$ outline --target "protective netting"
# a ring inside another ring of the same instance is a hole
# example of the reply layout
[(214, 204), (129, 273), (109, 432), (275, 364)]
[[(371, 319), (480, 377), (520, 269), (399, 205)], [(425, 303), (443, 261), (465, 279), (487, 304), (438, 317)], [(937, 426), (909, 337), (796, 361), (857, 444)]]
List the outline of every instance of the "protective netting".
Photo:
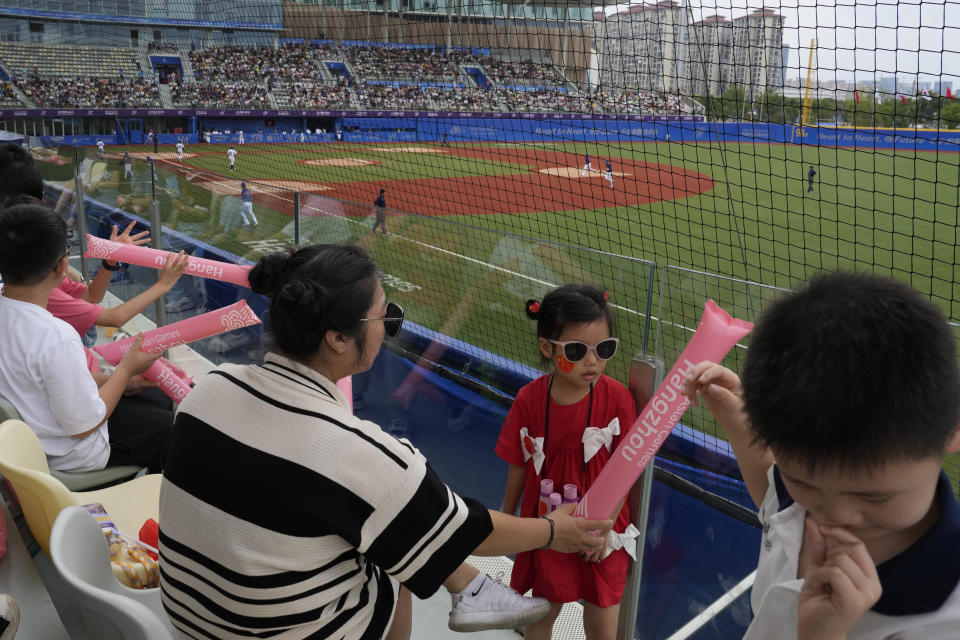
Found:
[[(166, 228), (246, 260), (297, 242), (361, 242), (383, 265), (391, 293), (408, 304), (424, 327), (522, 366), (539, 366), (522, 303), (567, 280), (591, 282), (611, 291), (628, 349), (648, 351), (652, 296), (659, 296), (664, 326), (692, 327), (703, 301), (680, 302), (661, 271), (669, 265), (775, 287), (790, 287), (820, 269), (866, 269), (899, 277), (934, 299), (954, 321), (960, 319), (955, 255), (960, 167), (960, 105), (953, 91), (960, 6), (954, 2), (888, 5), (743, 6), (669, 2), (593, 7), (571, 3), (514, 5), (485, 2), (299, 3), (177, 2), (163, 6), (129, 2), (43, 3), (5, 10), (0, 55), (5, 129), (30, 135), (63, 137), (83, 145), (65, 167), (80, 167), (91, 195), (133, 213), (145, 212), (155, 188)], [(385, 190), (387, 237), (370, 234), (379, 190)], [(492, 374), (482, 381), (509, 394), (515, 389)], [(719, 292), (720, 305), (736, 309), (743, 300)], [(252, 198), (255, 224), (244, 213), (247, 198)], [(697, 427), (717, 433), (706, 418)]]
[[(0, 129), (28, 136), (58, 208), (74, 225), (103, 236), (112, 224), (134, 219), (149, 225), (151, 202), (157, 202), (163, 248), (244, 263), (297, 243), (346, 242), (363, 245), (381, 266), (386, 294), (407, 309), (407, 330), (387, 347), (419, 367), (391, 392), (390, 432), (411, 436), (423, 370), (454, 380), (501, 406), (543, 366), (523, 304), (566, 282), (591, 282), (609, 292), (622, 348), (606, 372), (627, 384), (640, 355), (658, 355), (669, 368), (692, 334), (708, 297), (738, 317), (754, 320), (768, 301), (818, 271), (844, 268), (892, 275), (931, 297), (955, 324), (960, 322), (960, 289), (956, 255), (960, 185), (960, 2), (771, 3), (654, 2), (595, 7), (570, 2), (506, 4), (472, 0), (379, 0), (375, 2), (152, 2), (5, 2), (0, 14)], [(683, 419), (681, 445), (664, 448), (657, 479), (743, 522), (752, 520), (720, 429), (707, 412), (694, 408)], [(167, 318), (176, 319), (245, 298), (262, 314), (264, 302), (235, 288), (183, 281), (167, 297)], [(243, 330), (196, 345), (211, 360), (251, 361), (263, 354), (258, 330)], [(152, 272), (132, 266), (117, 275), (110, 290), (128, 298), (150, 286)], [(457, 434), (478, 410), (450, 405), (444, 427)], [(654, 586), (643, 601), (653, 619), (673, 592)], [(667, 539), (655, 562), (672, 585), (671, 548)], [(739, 371), (748, 339), (725, 362)], [(650, 526), (670, 508), (655, 497)], [(713, 598), (705, 595), (681, 605), (694, 612)], [(946, 468), (956, 484), (960, 461), (953, 455)], [(75, 196), (78, 175), (85, 195), (82, 213)], [(734, 572), (718, 580), (725, 589), (742, 577)], [(445, 459), (454, 478), (464, 458)], [(674, 625), (642, 631), (657, 638)]]

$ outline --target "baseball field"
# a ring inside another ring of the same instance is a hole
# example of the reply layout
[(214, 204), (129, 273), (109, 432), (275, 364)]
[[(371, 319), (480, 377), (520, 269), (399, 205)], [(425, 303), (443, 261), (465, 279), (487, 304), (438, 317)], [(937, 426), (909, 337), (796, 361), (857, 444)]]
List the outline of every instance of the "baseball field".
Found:
[[(705, 292), (738, 317), (753, 317), (773, 291), (723, 282), (723, 276), (790, 288), (815, 271), (839, 268), (870, 270), (899, 277), (936, 301), (953, 321), (960, 319), (960, 277), (957, 256), (959, 153), (870, 150), (774, 144), (589, 143), (440, 144), (432, 143), (238, 145), (236, 167), (230, 171), (224, 145), (191, 145), (180, 162), (172, 146), (130, 148), (142, 192), (147, 154), (156, 159), (156, 183), (165, 225), (251, 260), (293, 243), (293, 210), (299, 205), (301, 242), (357, 242), (371, 252), (383, 270), (388, 296), (401, 303), (412, 321), (514, 361), (539, 366), (532, 325), (523, 315), (523, 303), (566, 281), (589, 281), (606, 288), (615, 307), (623, 351), (611, 363), (608, 372), (626, 381), (629, 355), (658, 346), (669, 366), (697, 323)], [(372, 234), (374, 197), (385, 188), (388, 234)], [(252, 193), (257, 225), (244, 224), (239, 215), (241, 180)], [(120, 149), (108, 149), (106, 163), (121, 176)], [(667, 264), (720, 276), (701, 276), (680, 270), (665, 278)], [(648, 299), (655, 321), (645, 343)], [(657, 266), (653, 290), (649, 290), (651, 262)]]

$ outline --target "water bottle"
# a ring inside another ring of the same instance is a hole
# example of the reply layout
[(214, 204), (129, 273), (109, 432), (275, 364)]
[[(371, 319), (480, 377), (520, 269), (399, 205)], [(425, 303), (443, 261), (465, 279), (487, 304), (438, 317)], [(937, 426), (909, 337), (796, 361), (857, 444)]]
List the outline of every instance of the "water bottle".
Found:
[(562, 497), (560, 493), (555, 492), (550, 494), (549, 499), (550, 506), (549, 511), (552, 512), (556, 510), (562, 503)]
[(576, 503), (579, 501), (577, 487), (577, 485), (573, 484), (565, 484), (563, 487), (563, 497), (562, 504)]
[(554, 484), (551, 479), (543, 479), (540, 483), (540, 495), (538, 509), (538, 516), (545, 515), (550, 512), (550, 504), (549, 500), (550, 496), (553, 492)]

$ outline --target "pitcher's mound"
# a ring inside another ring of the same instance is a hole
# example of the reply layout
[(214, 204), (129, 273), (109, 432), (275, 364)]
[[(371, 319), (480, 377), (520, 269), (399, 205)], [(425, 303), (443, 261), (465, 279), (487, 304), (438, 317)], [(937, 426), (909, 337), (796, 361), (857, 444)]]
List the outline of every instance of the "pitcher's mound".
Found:
[(379, 164), (381, 163), (358, 158), (316, 158), (318, 159), (298, 160), (298, 164), (310, 166), (339, 167), (353, 167)]
[[(600, 171), (589, 171), (583, 176), (580, 175), (581, 169), (570, 167), (553, 167), (539, 170), (540, 173), (561, 177), (570, 178), (602, 178), (605, 174)], [(613, 175), (620, 177), (630, 176), (634, 174), (613, 171)]]

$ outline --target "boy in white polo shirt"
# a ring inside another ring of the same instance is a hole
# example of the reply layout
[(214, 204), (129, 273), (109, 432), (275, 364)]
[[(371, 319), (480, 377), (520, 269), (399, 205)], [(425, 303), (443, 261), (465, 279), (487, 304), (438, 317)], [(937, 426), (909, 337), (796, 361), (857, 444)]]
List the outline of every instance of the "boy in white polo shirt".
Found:
[(941, 311), (931, 301), (901, 282), (868, 274), (836, 273), (816, 278), (804, 288), (771, 305), (753, 331), (741, 382), (731, 370), (709, 362), (699, 364), (688, 375), (686, 393), (698, 393), (725, 429), (750, 495), (759, 507), (763, 539), (751, 600), (755, 617), (744, 640), (770, 639), (835, 640), (943, 640), (960, 638), (960, 504), (942, 467), (944, 455), (960, 450), (960, 377), (953, 334)]
[(162, 354), (140, 352), (140, 336), (108, 379), (100, 387), (89, 372), (79, 334), (67, 323), (51, 315), (45, 308), (50, 293), (65, 276), (68, 266), (69, 249), (64, 221), (49, 209), (38, 203), (17, 205), (0, 210), (0, 275), (5, 283), (0, 301), (0, 394), (9, 400), (40, 439), (51, 468), (64, 471), (83, 471), (103, 468), (112, 464), (142, 464), (156, 471), (161, 465), (160, 459), (115, 461), (111, 448), (115, 440), (122, 450), (138, 439), (139, 434), (131, 440), (108, 431), (107, 420), (125, 391), (144, 386), (135, 377), (148, 368)]

